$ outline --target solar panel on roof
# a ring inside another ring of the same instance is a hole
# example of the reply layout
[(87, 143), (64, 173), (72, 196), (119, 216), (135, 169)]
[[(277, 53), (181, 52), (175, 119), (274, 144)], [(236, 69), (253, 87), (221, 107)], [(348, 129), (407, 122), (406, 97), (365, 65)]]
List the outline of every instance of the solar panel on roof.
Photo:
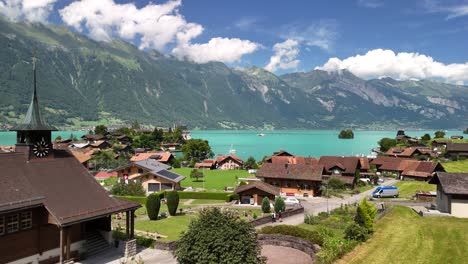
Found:
[(162, 171), (158, 171), (157, 174), (172, 180), (176, 180), (177, 178), (181, 177), (181, 175), (165, 170), (160, 170)]

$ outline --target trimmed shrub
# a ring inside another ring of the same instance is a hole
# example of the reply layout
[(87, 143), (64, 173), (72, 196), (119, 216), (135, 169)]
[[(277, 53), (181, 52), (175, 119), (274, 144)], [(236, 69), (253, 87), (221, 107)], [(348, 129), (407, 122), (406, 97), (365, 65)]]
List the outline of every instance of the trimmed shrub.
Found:
[(264, 197), (262, 201), (262, 206), (261, 204), (262, 212), (266, 214), (266, 213), (270, 213), (271, 210), (270, 205), (270, 201), (268, 197)]
[(345, 238), (349, 240), (353, 240), (365, 242), (368, 238), (368, 230), (364, 227), (361, 226), (354, 222), (349, 224), (348, 224), (345, 230)]
[(275, 199), (274, 206), (275, 212), (284, 212), (285, 210), (285, 204), (284, 200), (280, 197), (276, 197)]
[(233, 193), (231, 194), (226, 195), (226, 202), (230, 202), (234, 200), (238, 200), (239, 197), (238, 194)]
[(225, 200), (228, 193), (224, 192), (179, 192), (179, 198), (182, 199), (201, 199), (220, 200)]
[(324, 242), (323, 236), (321, 236), (319, 232), (306, 229), (297, 226), (285, 225), (277, 225), (273, 226), (266, 226), (259, 230), (259, 233), (268, 234), (275, 234), (288, 235), (297, 237), (302, 238), (309, 241), (314, 244), (316, 244), (322, 246)]
[(167, 193), (166, 191), (166, 196), (168, 211), (171, 216), (175, 216), (177, 212), (177, 210), (179, 203), (179, 196), (177, 191), (168, 191)]
[(161, 204), (160, 198), (159, 198), (158, 194), (154, 193), (150, 195), (149, 195), (146, 200), (146, 208), (148, 216), (150, 220), (157, 220)]

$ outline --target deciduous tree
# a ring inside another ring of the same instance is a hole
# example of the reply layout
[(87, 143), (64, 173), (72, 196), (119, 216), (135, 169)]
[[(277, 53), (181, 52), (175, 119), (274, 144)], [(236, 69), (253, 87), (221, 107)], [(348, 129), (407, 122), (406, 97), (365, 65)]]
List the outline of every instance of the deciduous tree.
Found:
[(240, 218), (235, 212), (222, 212), (217, 208), (210, 208), (201, 210), (198, 217), (193, 219), (190, 223), (188, 229), (182, 236), (177, 245), (175, 255), (179, 263), (188, 264), (204, 263), (235, 264), (263, 264), (267, 261), (261, 255), (261, 248), (257, 241), (257, 235), (254, 227)]

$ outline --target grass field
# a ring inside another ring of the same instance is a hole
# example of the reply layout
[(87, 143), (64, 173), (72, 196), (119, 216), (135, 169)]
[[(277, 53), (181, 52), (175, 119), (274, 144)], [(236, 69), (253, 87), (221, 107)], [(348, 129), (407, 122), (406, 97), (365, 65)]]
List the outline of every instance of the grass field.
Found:
[(375, 224), (376, 231), (371, 239), (359, 246), (335, 263), (372, 263), (376, 262), (383, 263), (423, 263), (427, 264), (450, 263), (465, 263), (468, 258), (468, 219), (446, 218), (422, 218), (407, 207), (396, 206), (388, 214)]
[(195, 199), (189, 204), (192, 205), (198, 205), (215, 204), (223, 204), (227, 202), (224, 200), (218, 200), (202, 199)]
[(168, 237), (160, 239), (162, 241), (174, 241), (179, 239), (181, 232), (186, 230), (191, 219), (197, 216), (195, 214), (191, 215), (187, 214), (183, 214), (160, 220), (154, 221), (149, 220), (135, 221), (135, 229), (137, 230), (144, 231), (162, 234)]
[(203, 179), (199, 179), (199, 181), (194, 181), (195, 179), (190, 178), (190, 172), (193, 170), (190, 168), (176, 168), (171, 170), (174, 172), (180, 174), (186, 177), (181, 183), (182, 187), (190, 187), (203, 188), (203, 187), (209, 191), (220, 191), (224, 190), (224, 187), (235, 187), (237, 184), (236, 176), (240, 178), (254, 177), (245, 170), (225, 170), (227, 171), (219, 170), (203, 170), (205, 175), (205, 182), (203, 182)]
[(446, 162), (442, 163), (442, 165), (448, 173), (449, 172), (468, 172), (468, 160), (461, 160), (463, 161), (458, 161)]
[(412, 181), (400, 181), (394, 186), (397, 186), (399, 190), (399, 197), (402, 198), (410, 198), (414, 195), (416, 191), (420, 190), (421, 191), (436, 191), (436, 185), (427, 183), (428, 182)]

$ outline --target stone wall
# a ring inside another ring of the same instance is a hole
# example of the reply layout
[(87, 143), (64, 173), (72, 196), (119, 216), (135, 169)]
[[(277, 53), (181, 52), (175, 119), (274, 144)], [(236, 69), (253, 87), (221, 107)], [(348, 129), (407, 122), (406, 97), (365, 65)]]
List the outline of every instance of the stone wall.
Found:
[(287, 235), (271, 234), (258, 234), (258, 241), (261, 246), (265, 245), (280, 246), (287, 247), (299, 250), (304, 252), (309, 255), (312, 259), (313, 263), (317, 260), (316, 253), (320, 252), (320, 247), (317, 245), (315, 245), (308, 241), (301, 238), (296, 237)]
[(156, 241), (154, 243), (154, 248), (157, 249), (171, 251), (175, 251), (177, 247), (177, 241), (168, 242)]
[[(271, 222), (271, 215), (269, 215), (250, 221), (250, 223), (251, 223), (255, 226), (257, 226), (269, 223)], [(285, 212), (282, 212), (282, 217), (283, 219), (293, 215), (304, 213), (304, 208), (302, 207), (294, 209), (290, 210), (286, 210)]]

